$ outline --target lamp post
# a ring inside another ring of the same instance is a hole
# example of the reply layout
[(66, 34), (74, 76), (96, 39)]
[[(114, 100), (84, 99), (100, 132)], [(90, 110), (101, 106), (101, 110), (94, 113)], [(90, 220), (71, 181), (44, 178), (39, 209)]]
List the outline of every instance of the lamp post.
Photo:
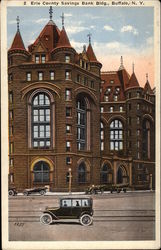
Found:
[(71, 172), (71, 168), (67, 169), (69, 170), (69, 195), (71, 192), (71, 179), (72, 177)]
[(150, 174), (150, 189), (152, 192), (152, 174)]

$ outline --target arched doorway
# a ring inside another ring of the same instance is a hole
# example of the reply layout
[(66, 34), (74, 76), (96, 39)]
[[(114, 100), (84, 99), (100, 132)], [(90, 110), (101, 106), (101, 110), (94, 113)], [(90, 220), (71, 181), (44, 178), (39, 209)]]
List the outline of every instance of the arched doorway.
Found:
[(34, 177), (34, 182), (39, 183), (46, 183), (50, 182), (50, 168), (47, 162), (41, 161), (40, 161), (36, 163), (33, 169)]
[(123, 165), (122, 165), (118, 167), (117, 174), (117, 184), (127, 183), (128, 181), (128, 177), (126, 169)]

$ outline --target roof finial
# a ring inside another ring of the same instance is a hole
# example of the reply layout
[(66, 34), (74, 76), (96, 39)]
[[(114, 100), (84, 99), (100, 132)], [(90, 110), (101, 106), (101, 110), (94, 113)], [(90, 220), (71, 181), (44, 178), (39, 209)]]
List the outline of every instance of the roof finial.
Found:
[(60, 16), (62, 20), (62, 28), (64, 28), (64, 22), (65, 16), (64, 18), (64, 13), (62, 13), (62, 16)]
[(52, 20), (52, 16), (53, 12), (52, 6), (50, 6), (49, 11), (50, 16), (50, 20)]
[(132, 68), (133, 74), (134, 72), (134, 67), (135, 65), (133, 61)]
[(91, 38), (92, 34), (90, 33), (86, 36), (89, 37), (89, 44), (91, 44)]
[(121, 62), (120, 66), (123, 67), (123, 57), (121, 55), (121, 59), (120, 60)]
[(19, 33), (19, 26), (20, 20), (18, 15), (16, 19), (17, 23), (17, 30)]
[(148, 81), (148, 73), (146, 73), (146, 81)]

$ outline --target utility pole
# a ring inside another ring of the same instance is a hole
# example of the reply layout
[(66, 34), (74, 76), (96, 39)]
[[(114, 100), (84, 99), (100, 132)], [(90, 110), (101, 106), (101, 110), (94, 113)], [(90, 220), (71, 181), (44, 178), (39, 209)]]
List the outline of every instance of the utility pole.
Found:
[(71, 168), (67, 169), (69, 170), (69, 194), (71, 194), (71, 187), (72, 181)]

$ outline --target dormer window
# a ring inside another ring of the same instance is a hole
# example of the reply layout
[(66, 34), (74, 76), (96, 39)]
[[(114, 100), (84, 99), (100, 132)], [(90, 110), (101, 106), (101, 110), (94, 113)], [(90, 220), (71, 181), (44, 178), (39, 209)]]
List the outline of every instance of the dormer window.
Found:
[(35, 55), (35, 63), (40, 63), (40, 59), (39, 55)]
[(114, 101), (118, 101), (118, 96), (116, 95), (114, 95), (113, 99), (114, 97)]
[(116, 87), (116, 93), (118, 94), (120, 90), (120, 88), (118, 87)]
[(70, 55), (65, 55), (65, 61), (66, 63), (70, 63)]
[(110, 80), (110, 84), (114, 84), (114, 80)]
[(109, 96), (105, 95), (104, 98), (104, 99), (107, 103), (109, 100)]
[(46, 62), (46, 56), (45, 55), (41, 55), (41, 62), (44, 63)]

